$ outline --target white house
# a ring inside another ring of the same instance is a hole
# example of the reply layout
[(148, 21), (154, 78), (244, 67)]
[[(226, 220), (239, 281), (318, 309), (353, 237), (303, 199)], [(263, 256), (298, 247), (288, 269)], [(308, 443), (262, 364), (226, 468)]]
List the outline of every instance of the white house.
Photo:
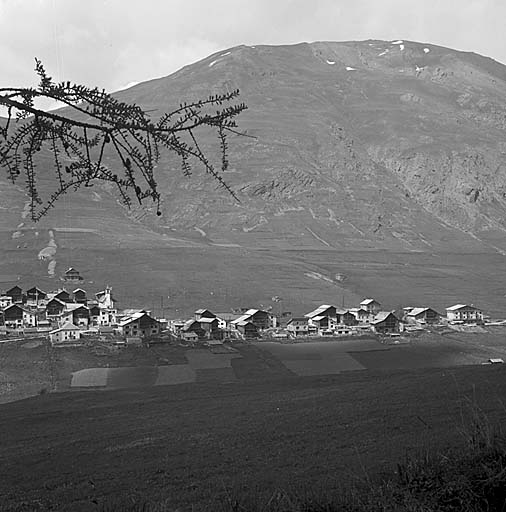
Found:
[(105, 290), (99, 292), (95, 294), (96, 299), (100, 307), (111, 309), (115, 309), (115, 301), (112, 295), (112, 287), (106, 287)]
[(412, 307), (408, 308), (403, 308), (405, 312), (404, 319), (407, 322), (413, 324), (431, 324), (439, 322), (441, 318), (440, 314), (431, 308), (427, 307)]
[(286, 327), (287, 331), (296, 336), (307, 336), (309, 331), (308, 324), (308, 318), (304, 317), (294, 317), (289, 320)]
[(3, 309), (13, 304), (12, 298), (11, 296), (3, 295), (1, 296), (0, 297), (0, 309)]
[(7, 327), (18, 329), (18, 328), (29, 327), (36, 327), (37, 323), (37, 315), (33, 312), (25, 308), (18, 304), (12, 304), (3, 309), (4, 322)]
[(461, 304), (456, 304), (456, 305), (446, 308), (447, 320), (450, 322), (461, 322), (468, 323), (483, 322), (483, 312), (479, 309), (471, 305)]
[(366, 298), (359, 304), (359, 308), (368, 312), (368, 313), (376, 315), (381, 309), (381, 305), (379, 302), (372, 298)]
[(59, 328), (49, 332), (49, 335), (51, 343), (60, 343), (68, 341), (73, 341), (79, 339), (81, 336), (81, 332), (80, 328), (70, 322), (69, 322)]
[(142, 310), (134, 313), (130, 316), (124, 317), (118, 324), (119, 330), (121, 334), (127, 337), (135, 336), (138, 337), (143, 337), (155, 335), (160, 332), (160, 325), (158, 321), (150, 316), (146, 311)]

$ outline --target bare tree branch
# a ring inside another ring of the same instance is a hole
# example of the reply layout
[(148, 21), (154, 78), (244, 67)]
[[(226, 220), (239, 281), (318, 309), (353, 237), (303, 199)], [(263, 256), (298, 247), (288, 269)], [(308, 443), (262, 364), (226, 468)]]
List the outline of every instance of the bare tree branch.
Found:
[[(231, 133), (245, 135), (237, 131), (235, 118), (248, 107), (243, 103), (231, 104), (240, 95), (238, 90), (183, 104), (155, 121), (138, 105), (120, 102), (105, 91), (68, 82), (54, 83), (37, 58), (35, 70), (39, 78), (39, 85), (35, 88), (0, 88), (0, 105), (7, 108), (7, 120), (4, 127), (0, 126), (0, 165), (6, 169), (9, 179), (14, 183), (23, 175), (25, 179), (25, 189), (30, 198), (31, 217), (35, 222), (44, 216), (61, 196), (82, 186), (90, 186), (97, 181), (112, 182), (117, 186), (123, 203), (129, 207), (134, 196), (141, 205), (148, 198), (157, 204), (157, 214), (161, 216), (160, 197), (155, 169), (163, 151), (171, 152), (178, 158), (183, 175), (191, 175), (194, 162), (201, 165), (229, 194), (238, 199), (221, 175), (229, 166), (227, 134)], [(38, 190), (40, 174), (49, 172), (35, 159), (39, 155), (51, 155), (56, 178), (55, 189), (44, 203)], [(205, 153), (195, 134), (199, 128), (206, 128), (214, 135), (220, 154), (216, 166)], [(35, 106), (38, 99), (48, 99), (63, 103), (70, 112), (47, 112)], [(104, 164), (104, 155), (108, 146), (119, 159), (120, 171), (112, 170)]]

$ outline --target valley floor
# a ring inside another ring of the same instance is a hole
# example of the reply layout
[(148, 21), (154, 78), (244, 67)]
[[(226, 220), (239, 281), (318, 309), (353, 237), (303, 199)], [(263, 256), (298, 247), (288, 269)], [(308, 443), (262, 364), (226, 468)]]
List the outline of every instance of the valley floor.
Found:
[(276, 490), (325, 493), (338, 492), (342, 485), (374, 476), (380, 471), (389, 470), (405, 456), (427, 448), (434, 449), (463, 444), (465, 431), (479, 412), (490, 425), (499, 425), (506, 420), (503, 398), (506, 392), (504, 365), (486, 366), (479, 365), (449, 369), (373, 370), (318, 377), (302, 377), (278, 374), (232, 383), (212, 382), (111, 391), (92, 391), (48, 394), (0, 406), (0, 466), (4, 475), (0, 481), (0, 510), (93, 510), (112, 502), (118, 511), (121, 503), (142, 502), (167, 503), (171, 506), (194, 510), (217, 508), (219, 504), (236, 496), (269, 496)]

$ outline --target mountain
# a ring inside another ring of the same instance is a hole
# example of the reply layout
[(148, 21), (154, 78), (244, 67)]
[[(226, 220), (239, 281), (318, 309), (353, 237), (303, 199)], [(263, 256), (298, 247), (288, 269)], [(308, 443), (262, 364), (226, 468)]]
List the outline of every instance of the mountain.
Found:
[[(159, 219), (148, 206), (124, 210), (111, 189), (95, 186), (90, 193), (70, 194), (48, 217), (35, 226), (27, 221), (23, 193), (0, 180), (1, 205), (5, 212), (0, 219), (1, 241), (0, 288), (15, 282), (54, 286), (67, 265), (80, 269), (91, 287), (113, 284), (120, 299), (160, 309), (173, 316), (200, 306), (217, 307), (272, 305), (279, 309), (301, 311), (317, 302), (353, 303), (362, 295), (374, 295), (388, 307), (421, 303), (441, 308), (456, 302), (475, 302), (497, 315), (505, 309), (506, 195), (506, 66), (482, 56), (418, 42), (369, 40), (358, 42), (321, 42), (282, 46), (241, 46), (218, 52), (169, 76), (136, 85), (116, 94), (118, 99), (139, 104), (157, 116), (184, 101), (238, 88), (249, 109), (239, 117), (240, 127), (249, 137), (235, 136), (230, 139), (230, 168), (224, 177), (239, 197), (239, 203), (198, 170), (190, 179), (182, 176), (174, 160), (165, 155), (160, 163), (158, 177), (163, 196), (163, 214)], [(283, 297), (282, 305), (269, 302), (275, 294)]]

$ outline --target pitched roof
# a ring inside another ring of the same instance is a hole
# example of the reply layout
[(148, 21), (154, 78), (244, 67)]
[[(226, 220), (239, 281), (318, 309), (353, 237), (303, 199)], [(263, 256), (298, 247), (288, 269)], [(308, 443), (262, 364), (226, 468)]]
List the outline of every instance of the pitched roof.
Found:
[(15, 307), (20, 309), (25, 312), (33, 315), (37, 314), (19, 304), (15, 303), (9, 305), (3, 309), (4, 312)]
[(217, 323), (218, 319), (216, 318), (211, 318), (205, 317), (198, 320), (198, 322), (203, 323), (212, 323), (216, 321)]
[(127, 308), (127, 309), (122, 310), (122, 314), (126, 317), (127, 316), (131, 316), (137, 313), (144, 312), (142, 313), (146, 313), (146, 310), (140, 309), (131, 308)]
[(213, 314), (210, 310), (203, 308), (199, 309), (198, 308), (195, 312), (195, 314), (202, 314), (207, 312), (208, 313)]
[(343, 315), (348, 314), (346, 313), (351, 314), (350, 310), (348, 309), (336, 308), (336, 314)]
[(78, 331), (81, 329), (80, 328), (76, 326), (71, 322), (67, 322), (61, 327), (52, 331), (50, 331), (50, 334), (54, 333), (68, 330), (73, 331)]
[(376, 314), (376, 315), (371, 323), (374, 324), (380, 323), (384, 321), (391, 315), (393, 315), (397, 320), (397, 318), (392, 311), (381, 311)]
[(86, 291), (81, 288), (78, 288), (74, 290), (71, 292), (75, 294), (76, 292), (81, 291), (85, 293), (86, 295)]
[(243, 327), (249, 324), (249, 325), (253, 325), (255, 328), (256, 326), (253, 322), (246, 320), (239, 322), (236, 325)]
[(286, 323), (288, 324), (294, 322), (308, 322), (308, 318), (306, 317), (293, 317)]
[(412, 316), (414, 317), (419, 315), (427, 311), (431, 310), (438, 314), (435, 310), (432, 310), (432, 308), (426, 307), (414, 307), (408, 312), (406, 316)]
[(243, 314), (231, 322), (231, 323), (235, 325), (239, 325), (242, 322), (244, 322), (248, 320), (251, 316), (252, 315), (247, 314)]
[(40, 292), (45, 294), (45, 292), (36, 286), (35, 286), (31, 288), (26, 291), (26, 293), (29, 293), (33, 291), (34, 292)]
[(53, 301), (59, 302), (61, 305), (65, 306), (66, 304), (66, 303), (57, 298), (53, 296), (53, 298), (52, 296), (48, 302), (48, 304)]
[(319, 315), (312, 318), (313, 321), (318, 321), (316, 322), (320, 321), (325, 318), (328, 318), (328, 316), (324, 315)]
[(479, 309), (477, 308), (476, 307), (464, 304), (457, 304), (446, 308), (447, 311), (456, 311), (463, 308), (470, 308), (474, 310), (475, 310)]
[(367, 298), (360, 302), (360, 305), (368, 305), (374, 302), (380, 304), (375, 299), (371, 298)]
[(220, 320), (227, 321), (231, 321), (238, 318), (243, 315), (233, 313), (225, 312), (223, 313), (217, 313), (217, 318)]
[(123, 318), (118, 324), (120, 326), (124, 326), (143, 317), (143, 316), (147, 316), (152, 320), (156, 322), (157, 320), (153, 318), (144, 311), (143, 310), (132, 314), (127, 317)]
[(327, 309), (332, 308), (335, 306), (325, 304), (320, 306), (311, 312), (304, 315), (305, 317), (312, 318), (319, 315), (327, 310)]
[(74, 311), (78, 309), (83, 308), (88, 310), (88, 307), (83, 304), (77, 303), (66, 303), (65, 306), (65, 311), (68, 312)]
[(417, 316), (422, 313), (426, 312), (429, 308), (425, 307), (414, 307), (410, 309), (406, 316)]
[(182, 330), (185, 331), (189, 329), (191, 327), (196, 323), (199, 324), (199, 322), (193, 319), (190, 319), (185, 322), (183, 327)]

